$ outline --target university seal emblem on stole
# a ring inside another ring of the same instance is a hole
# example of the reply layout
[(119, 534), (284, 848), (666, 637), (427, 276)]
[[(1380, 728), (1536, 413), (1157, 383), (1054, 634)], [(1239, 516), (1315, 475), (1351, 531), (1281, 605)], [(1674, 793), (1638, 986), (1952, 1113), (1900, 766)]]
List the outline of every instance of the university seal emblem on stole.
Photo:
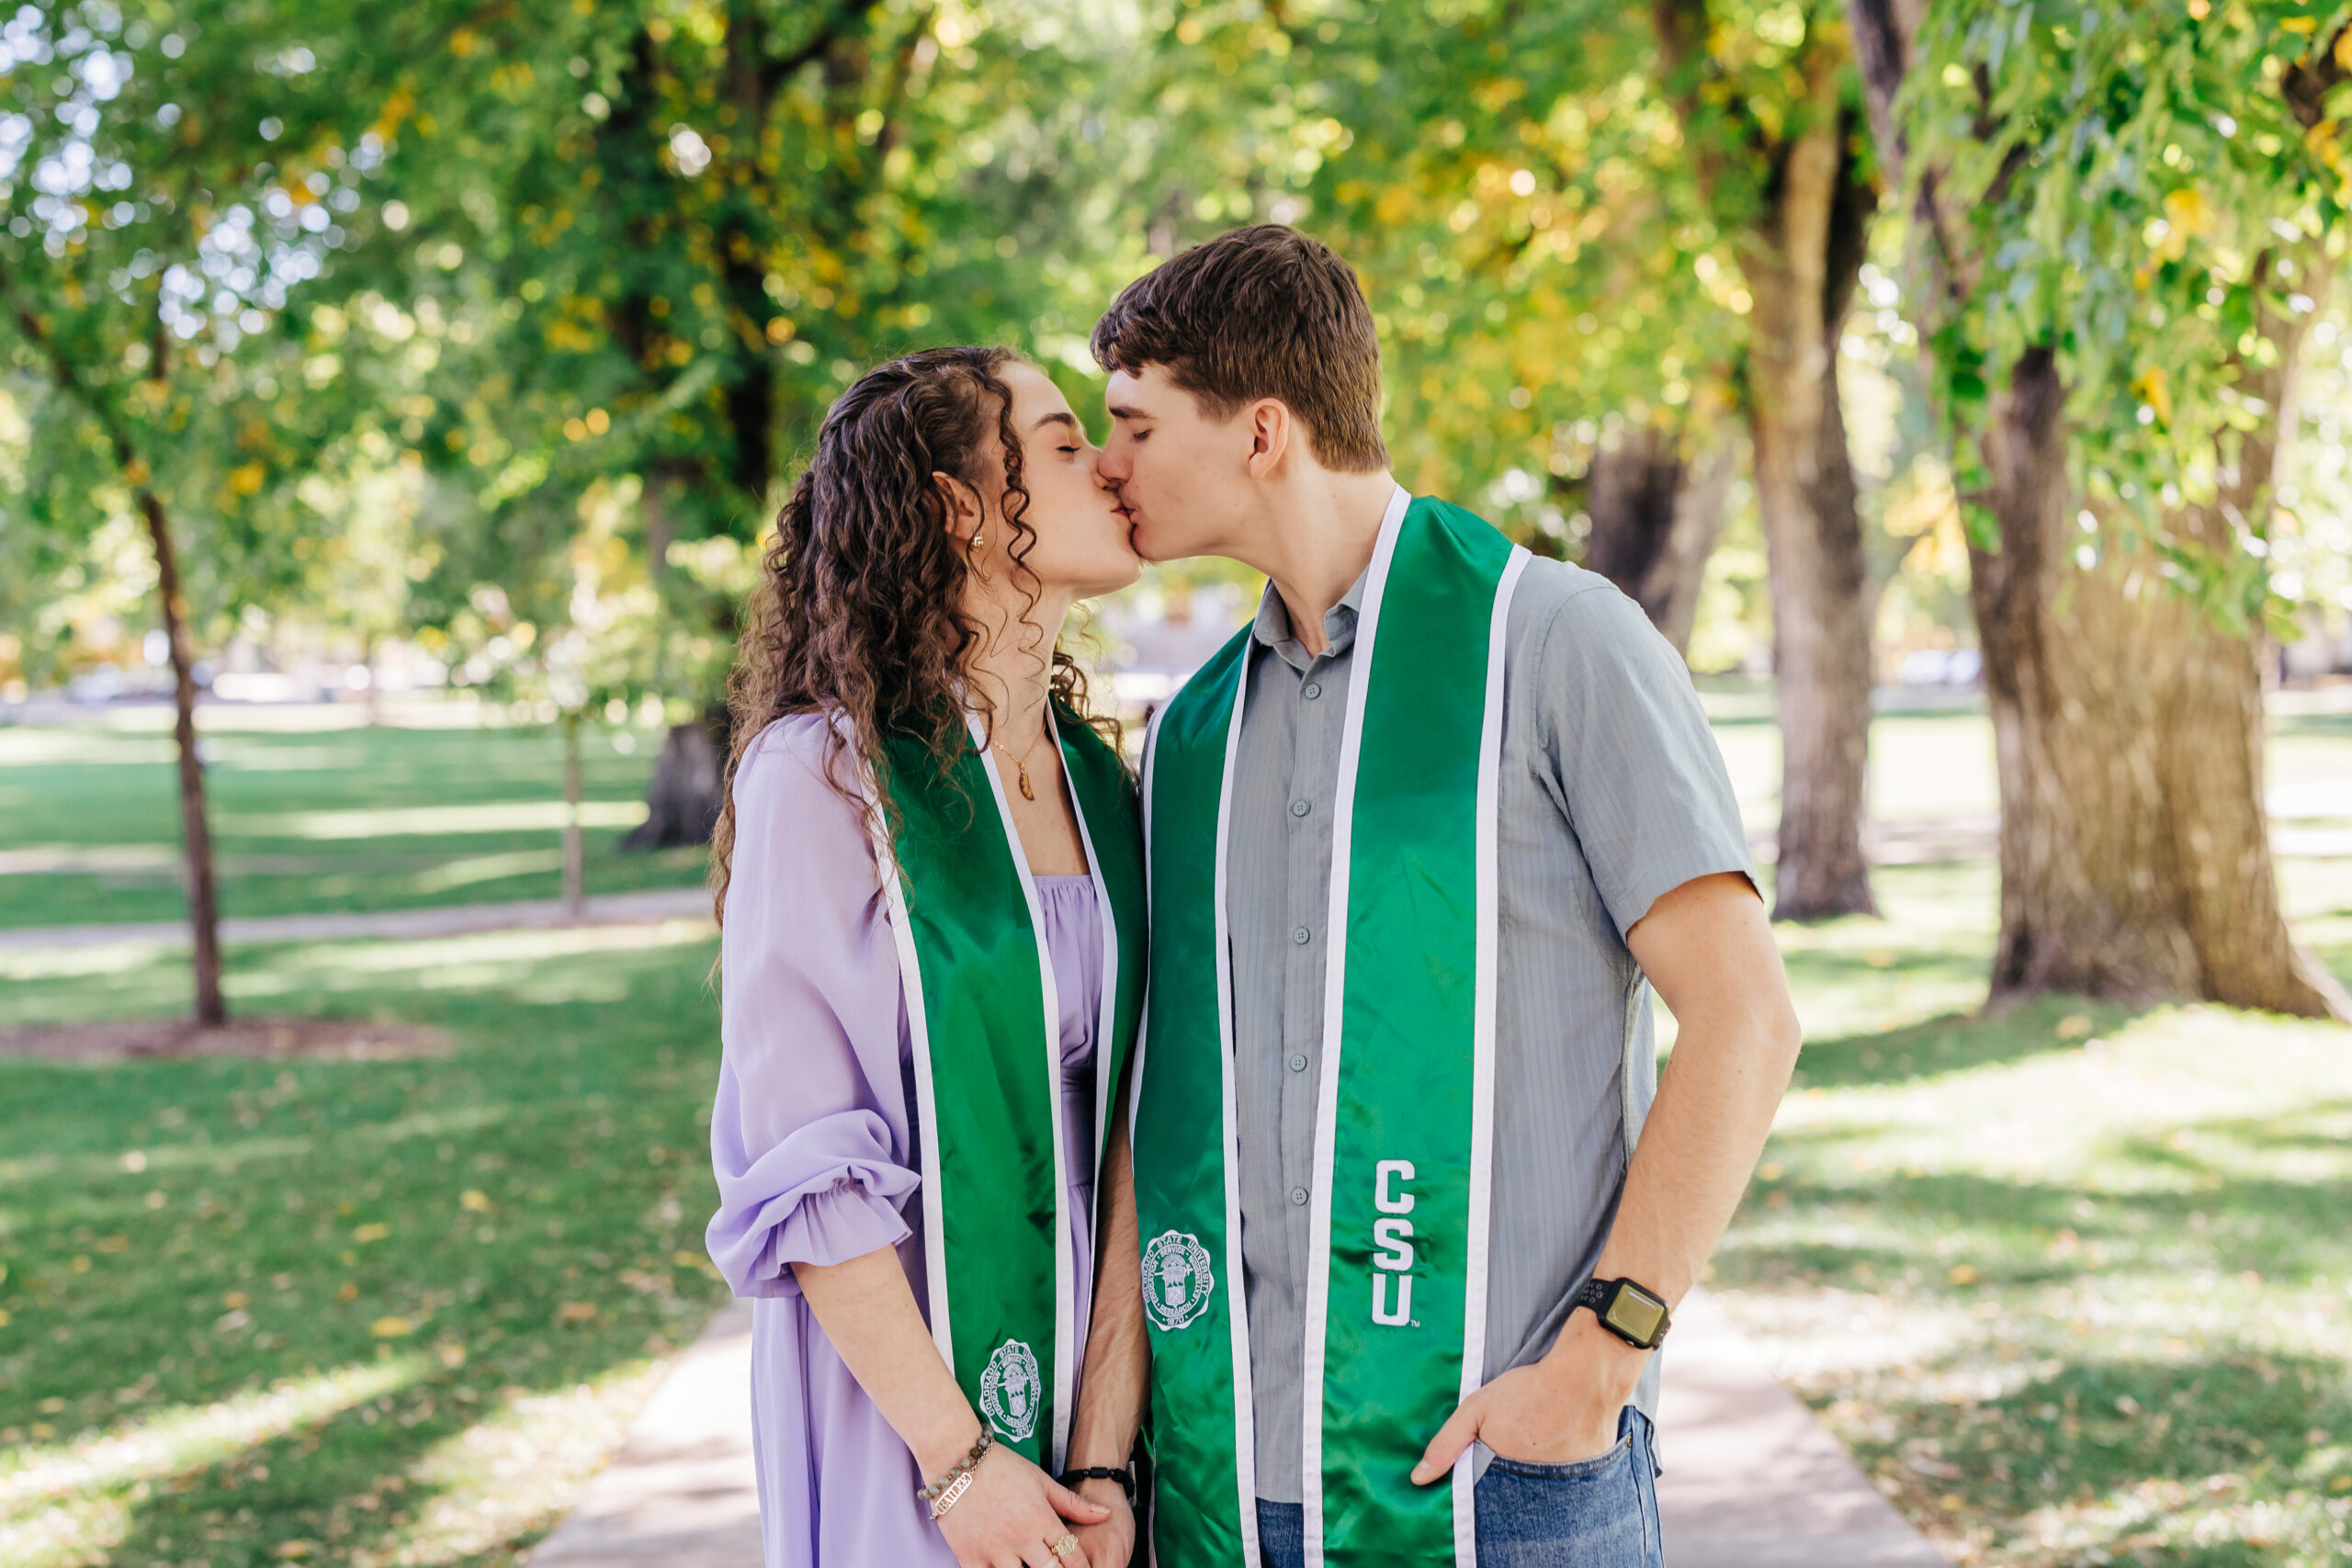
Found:
[(1014, 1442), (1025, 1441), (1034, 1432), (1044, 1396), (1038, 1362), (1030, 1346), (1021, 1340), (1008, 1340), (992, 1354), (981, 1379), (981, 1404), (988, 1417), (1004, 1438)]
[(1191, 1324), (1205, 1307), (1216, 1285), (1208, 1252), (1194, 1235), (1170, 1230), (1158, 1236), (1143, 1252), (1141, 1266), (1144, 1301), (1152, 1318), (1163, 1331), (1180, 1329)]

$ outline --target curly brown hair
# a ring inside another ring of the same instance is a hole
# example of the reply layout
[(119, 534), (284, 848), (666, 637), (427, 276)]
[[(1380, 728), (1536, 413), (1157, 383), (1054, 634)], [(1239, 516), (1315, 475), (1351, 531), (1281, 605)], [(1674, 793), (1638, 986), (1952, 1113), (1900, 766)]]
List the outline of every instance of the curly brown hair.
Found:
[[(1026, 361), (1008, 347), (954, 346), (912, 353), (870, 370), (833, 402), (818, 434), (816, 452), (783, 504), (729, 679), (730, 745), (712, 843), (714, 914), (722, 920), (734, 839), (733, 778), (752, 740), (778, 717), (828, 712), (847, 721), (834, 728), (827, 766), (828, 780), (878, 826), (885, 818), (881, 792), (864, 785), (885, 778), (884, 734), (913, 735), (944, 767), (968, 743), (964, 704), (978, 706), (984, 728), (994, 724), (984, 695), (964, 680), (983, 630), (961, 607), (971, 564), (948, 530), (946, 505), (933, 474), (956, 476), (987, 499), (994, 489), (1018, 581), (1036, 536), (1023, 517), (1030, 503), (1004, 367)], [(1065, 649), (1052, 651), (1051, 700), (1090, 724), (1084, 673)], [(1035, 579), (1023, 585), (1035, 604)]]

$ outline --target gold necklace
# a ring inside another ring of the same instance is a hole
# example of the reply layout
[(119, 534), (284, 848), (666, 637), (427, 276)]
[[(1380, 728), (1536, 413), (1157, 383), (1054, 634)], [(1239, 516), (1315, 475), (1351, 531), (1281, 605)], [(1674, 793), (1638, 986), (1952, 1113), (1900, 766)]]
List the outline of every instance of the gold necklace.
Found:
[[(1033, 802), (1036, 799), (1026, 764), (1028, 759), (1027, 754), (1015, 753), (1014, 758), (1016, 765), (1018, 786), (1024, 799)], [(1041, 728), (1040, 735), (1026, 750), (1032, 755), (1047, 736), (1048, 730)]]

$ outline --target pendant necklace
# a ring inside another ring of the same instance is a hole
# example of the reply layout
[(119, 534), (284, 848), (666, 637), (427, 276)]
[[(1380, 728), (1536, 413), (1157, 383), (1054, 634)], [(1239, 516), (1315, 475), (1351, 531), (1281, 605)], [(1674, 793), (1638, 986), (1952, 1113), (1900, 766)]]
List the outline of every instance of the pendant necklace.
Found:
[[(1026, 764), (1028, 759), (1025, 754), (1014, 754), (1019, 791), (1024, 799), (1033, 802), (1036, 799)], [(1033, 741), (1028, 750), (1033, 754), (1038, 746), (1046, 738), (1047, 731), (1042, 728), (1037, 741)]]

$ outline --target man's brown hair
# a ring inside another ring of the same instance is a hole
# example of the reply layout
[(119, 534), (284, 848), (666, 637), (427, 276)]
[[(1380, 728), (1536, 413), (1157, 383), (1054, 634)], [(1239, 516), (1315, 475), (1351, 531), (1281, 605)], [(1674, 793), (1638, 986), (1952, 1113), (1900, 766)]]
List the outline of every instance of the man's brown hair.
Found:
[(1329, 469), (1351, 472), (1376, 472), (1389, 465), (1380, 432), (1380, 352), (1371, 312), (1352, 270), (1328, 246), (1286, 226), (1268, 224), (1236, 229), (1177, 255), (1128, 286), (1092, 329), (1091, 352), (1105, 370), (1133, 373), (1156, 364), (1219, 420), (1257, 398), (1276, 398), (1288, 406), (1305, 427), (1313, 457)]

